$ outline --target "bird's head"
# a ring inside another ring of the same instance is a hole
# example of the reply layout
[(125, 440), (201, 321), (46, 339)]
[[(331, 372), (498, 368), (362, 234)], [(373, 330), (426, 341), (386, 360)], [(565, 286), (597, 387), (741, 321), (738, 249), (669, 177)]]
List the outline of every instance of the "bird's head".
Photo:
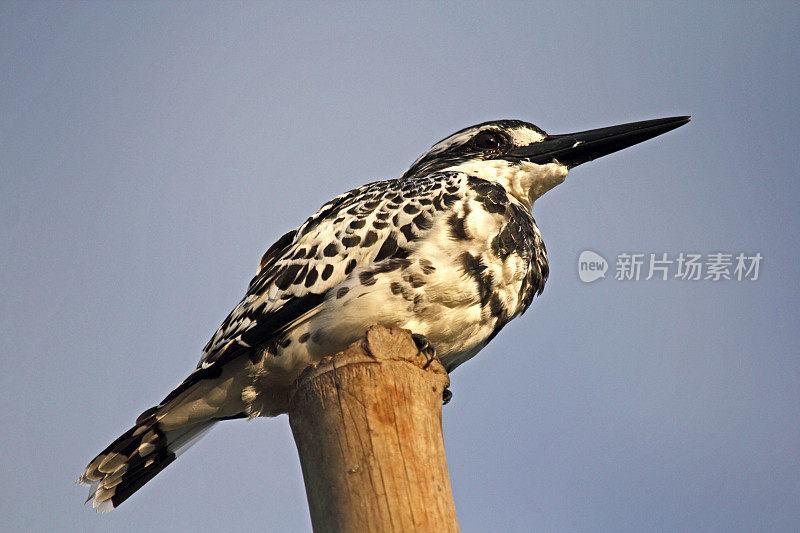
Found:
[(491, 181), (499, 182), (508, 192), (526, 205), (532, 206), (534, 201), (550, 189), (563, 182), (569, 170), (573, 167), (644, 141), (688, 123), (689, 117), (682, 116), (631, 123), (568, 134), (550, 135), (531, 123), (517, 120), (502, 120), (486, 122), (463, 129), (440, 141), (413, 163), (403, 177), (408, 178), (445, 170), (459, 171)]

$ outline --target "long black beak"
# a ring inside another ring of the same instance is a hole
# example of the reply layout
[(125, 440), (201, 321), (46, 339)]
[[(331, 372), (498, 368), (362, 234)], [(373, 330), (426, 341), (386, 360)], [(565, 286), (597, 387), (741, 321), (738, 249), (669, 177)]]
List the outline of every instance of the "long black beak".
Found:
[(679, 116), (631, 123), (574, 133), (557, 135), (549, 135), (542, 141), (514, 150), (507, 155), (511, 158), (520, 159), (539, 164), (551, 163), (555, 160), (570, 168), (645, 141), (679, 127), (691, 121), (689, 116)]

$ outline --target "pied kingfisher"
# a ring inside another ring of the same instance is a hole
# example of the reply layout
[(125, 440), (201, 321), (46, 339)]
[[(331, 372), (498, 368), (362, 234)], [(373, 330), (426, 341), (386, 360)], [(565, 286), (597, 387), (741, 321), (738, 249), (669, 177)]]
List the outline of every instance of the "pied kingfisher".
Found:
[(285, 414), (291, 383), (307, 365), (348, 346), (374, 324), (406, 328), (429, 339), (448, 372), (475, 355), (511, 320), (528, 308), (534, 296), (541, 293), (548, 275), (547, 252), (531, 212), (535, 200), (564, 180), (570, 168), (665, 133), (690, 121), (688, 117), (671, 117), (563, 135), (549, 135), (535, 125), (517, 120), (498, 120), (466, 128), (439, 142), (414, 162), (400, 178), (370, 183), (334, 198), (297, 228), (288, 232), (266, 251), (245, 295), (208, 342), (197, 368), (158, 405), (143, 412), (134, 425), (91, 461), (78, 481), (91, 485), (89, 498), (98, 511), (110, 510), (121, 503), (175, 459), (177, 455), (219, 420)]

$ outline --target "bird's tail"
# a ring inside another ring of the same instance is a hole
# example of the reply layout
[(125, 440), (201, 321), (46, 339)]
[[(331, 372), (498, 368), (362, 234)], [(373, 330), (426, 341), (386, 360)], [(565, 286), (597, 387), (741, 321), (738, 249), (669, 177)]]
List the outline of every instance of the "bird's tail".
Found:
[(189, 376), (158, 405), (147, 410), (138, 417), (134, 426), (119, 437), (89, 463), (77, 482), (91, 486), (88, 501), (94, 498), (93, 507), (100, 512), (106, 512), (118, 506), (173, 461), (179, 455), (195, 442), (219, 420), (247, 417), (241, 391), (249, 378), (245, 366), (248, 362), (247, 357), (225, 363), (215, 363), (205, 368), (200, 367)]
[(161, 429), (155, 412), (151, 409), (143, 413), (132, 428), (125, 432), (92, 460), (78, 480), (81, 484), (90, 485), (90, 492), (87, 501), (94, 499), (92, 506), (99, 512), (105, 512), (117, 507), (130, 496), (162, 470), (213, 426), (216, 420), (208, 420), (176, 429), (165, 431)]

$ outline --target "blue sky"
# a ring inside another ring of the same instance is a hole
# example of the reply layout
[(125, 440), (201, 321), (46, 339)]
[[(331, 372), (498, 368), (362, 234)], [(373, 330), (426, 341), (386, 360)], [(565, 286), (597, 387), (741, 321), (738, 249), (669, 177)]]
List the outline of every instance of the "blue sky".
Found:
[[(10, 530), (129, 531), (310, 530), (303, 483), (286, 417), (221, 425), (117, 510), (101, 517), (82, 505), (85, 490), (72, 484), (87, 461), (190, 372), (207, 340), (242, 295), (263, 251), (332, 196), (373, 179), (396, 177), (432, 143), (465, 126), (496, 118), (523, 118), (554, 134), (664, 116), (691, 114), (691, 124), (654, 140), (580, 167), (535, 205), (534, 214), (547, 244), (552, 272), (544, 293), (483, 352), (451, 375), (454, 400), (444, 408), (444, 441), (462, 530), (619, 531), (795, 531), (800, 528), (800, 376), (798, 210), (800, 196), (798, 72), (800, 8), (794, 3), (540, 3), (373, 4), (5, 2), (0, 11), (0, 226), (0, 334), (4, 342), (1, 384), (0, 527)], [(757, 281), (614, 280), (614, 262), (620, 253), (669, 254), (762, 253)], [(578, 255), (585, 250), (597, 251), (611, 263), (606, 278), (587, 284), (578, 279)]]

